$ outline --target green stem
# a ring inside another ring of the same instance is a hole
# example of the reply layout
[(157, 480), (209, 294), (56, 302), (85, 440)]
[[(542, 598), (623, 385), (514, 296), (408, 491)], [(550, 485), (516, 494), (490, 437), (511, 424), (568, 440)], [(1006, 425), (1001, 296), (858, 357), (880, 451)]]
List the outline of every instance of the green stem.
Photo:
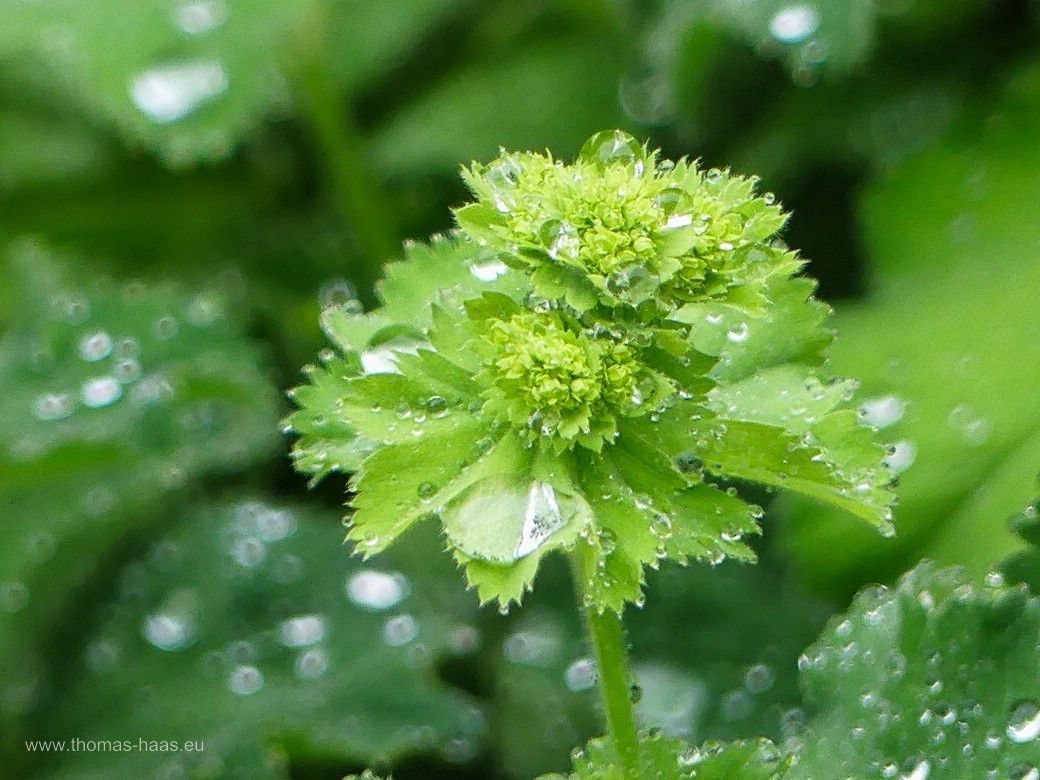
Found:
[(312, 17), (300, 31), (289, 68), (295, 77), (296, 94), (323, 164), (326, 183), (344, 220), (349, 226), (360, 256), (353, 273), (362, 302), (370, 306), (375, 304), (374, 285), (381, 275), (383, 264), (400, 252), (400, 233), (393, 217), (393, 208), (373, 176), (365, 153), (363, 140), (333, 73), (330, 41), (328, 37), (327, 9), (319, 3)]
[[(639, 776), (639, 741), (632, 699), (632, 679), (629, 671), (623, 626), (620, 617), (609, 609), (601, 613), (593, 606), (583, 606), (584, 615), (596, 659), (599, 687), (610, 739), (617, 759), (626, 778)], [(583, 583), (587, 580), (579, 550), (573, 557), (577, 593), (580, 603), (584, 603)]]

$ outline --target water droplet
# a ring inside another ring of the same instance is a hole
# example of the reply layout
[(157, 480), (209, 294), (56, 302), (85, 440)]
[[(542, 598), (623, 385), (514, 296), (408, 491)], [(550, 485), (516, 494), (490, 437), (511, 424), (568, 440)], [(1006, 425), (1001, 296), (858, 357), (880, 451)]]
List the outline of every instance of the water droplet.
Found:
[(729, 692), (723, 696), (720, 706), (723, 715), (727, 720), (734, 721), (742, 720), (748, 717), (754, 709), (754, 705), (750, 697), (746, 691), (742, 690), (735, 690)]
[(323, 676), (328, 669), (329, 661), (326, 651), (321, 647), (309, 649), (298, 656), (295, 663), (295, 675), (302, 680), (312, 680)]
[(118, 400), (122, 394), (122, 387), (114, 377), (104, 376), (89, 380), (83, 383), (81, 390), (81, 398), (84, 405), (94, 409), (102, 408), (111, 404)]
[(259, 505), (255, 515), (255, 526), (260, 538), (265, 542), (272, 543), (282, 540), (290, 536), (296, 531), (297, 525), (296, 517), (290, 510), (282, 509), (273, 509)]
[(508, 661), (515, 663), (545, 666), (551, 663), (560, 645), (560, 638), (556, 633), (547, 629), (529, 629), (517, 631), (509, 635), (503, 643), (503, 654)]
[(449, 644), (453, 653), (457, 655), (467, 655), (474, 652), (481, 647), (482, 639), (481, 635), (476, 627), (466, 624), (462, 624), (453, 627), (450, 632), (449, 637)]
[(40, 420), (51, 421), (63, 419), (71, 415), (74, 409), (74, 399), (69, 393), (47, 393), (37, 397), (35, 404), (35, 414)]
[(503, 263), (499, 261), (494, 261), (486, 263), (470, 265), (470, 272), (474, 277), (483, 282), (489, 282), (493, 281), (508, 271), (508, 267)]
[(326, 636), (326, 619), (320, 615), (311, 614), (291, 618), (282, 622), (279, 627), (279, 641), (286, 647), (298, 648), (305, 647), (318, 643)]
[(746, 322), (741, 322), (740, 324), (727, 332), (727, 337), (729, 341), (736, 343), (740, 343), (747, 340), (750, 332), (749, 327)]
[(1014, 742), (1019, 744), (1035, 740), (1040, 734), (1040, 706), (1033, 700), (1022, 700), (1014, 705), (1006, 731), (1008, 738)]
[(250, 665), (240, 665), (231, 671), (227, 680), (227, 685), (232, 692), (239, 695), (251, 695), (260, 691), (264, 684), (264, 677), (257, 667)]
[(357, 290), (354, 284), (348, 280), (342, 279), (334, 279), (321, 286), (318, 297), (322, 310), (329, 309), (342, 310), (349, 314), (358, 314), (363, 311), (363, 307), (358, 298)]
[(135, 77), (130, 86), (131, 96), (136, 106), (154, 122), (164, 124), (175, 122), (192, 114), (204, 104), (222, 95), (228, 87), (228, 76), (222, 63), (218, 60), (195, 60), (187, 62), (164, 65), (146, 71)]
[(87, 335), (82, 338), (78, 345), (78, 353), (81, 359), (88, 362), (95, 362), (103, 359), (109, 355), (113, 349), (113, 342), (109, 334), (103, 331), (99, 331)]
[(387, 645), (394, 646), (401, 646), (409, 643), (417, 637), (419, 629), (414, 617), (408, 614), (401, 614), (387, 620), (383, 628), (383, 638)]
[(902, 780), (927, 780), (931, 770), (931, 764), (926, 760), (922, 760), (913, 765), (908, 773), (902, 775)]
[(753, 694), (762, 693), (772, 688), (775, 681), (775, 673), (770, 666), (763, 664), (757, 664), (748, 669), (745, 676), (745, 686), (748, 691)]
[(429, 347), (428, 342), (405, 338), (397, 338), (382, 343), (365, 350), (361, 354), (361, 361), (363, 369), (366, 374), (394, 373), (400, 373), (396, 361), (397, 353), (416, 355), (420, 347)]
[(597, 672), (595, 662), (590, 658), (579, 658), (570, 664), (564, 674), (566, 684), (569, 690), (576, 692), (586, 691), (595, 687), (597, 680)]
[(179, 326), (177, 320), (173, 317), (169, 315), (164, 315), (155, 322), (154, 329), (155, 335), (162, 340), (167, 340), (176, 336), (179, 331)]
[(26, 605), (29, 599), (29, 593), (28, 589), (24, 583), (16, 581), (7, 581), (0, 584), (0, 608), (7, 612), (12, 613), (21, 611)]
[(565, 522), (558, 504), (554, 488), (546, 482), (534, 481), (530, 487), (520, 539), (514, 552), (514, 557), (519, 559), (533, 552), (542, 546)]
[(96, 674), (104, 674), (116, 670), (121, 654), (118, 646), (107, 640), (98, 639), (90, 642), (85, 651), (85, 663), (89, 670)]
[(809, 5), (794, 5), (780, 10), (771, 19), (769, 27), (771, 35), (781, 43), (790, 44), (799, 43), (806, 40), (817, 30), (819, 23), (819, 17), (816, 9)]
[(644, 151), (639, 142), (625, 132), (618, 130), (602, 131), (594, 135), (587, 140), (579, 153), (580, 157), (590, 162), (597, 162), (605, 165), (621, 163), (633, 163), (644, 158)]
[(897, 475), (903, 473), (912, 465), (916, 458), (917, 452), (915, 444), (911, 440), (904, 439), (898, 441), (893, 444), (890, 451), (886, 456), (883, 461), (892, 473)]
[(130, 383), (140, 378), (142, 371), (140, 363), (136, 360), (132, 358), (128, 358), (119, 361), (115, 366), (114, 374), (117, 380), (121, 383), (125, 384)]
[(991, 433), (990, 423), (984, 418), (965, 405), (961, 404), (955, 407), (950, 413), (948, 420), (951, 427), (959, 433), (967, 444), (974, 447), (983, 445), (988, 441)]
[(411, 590), (408, 581), (403, 575), (396, 573), (392, 574), (369, 569), (358, 572), (349, 578), (345, 588), (348, 597), (354, 604), (373, 611), (381, 611), (391, 608), (403, 600)]
[(893, 425), (901, 420), (904, 415), (907, 403), (893, 394), (866, 400), (860, 408), (859, 412), (861, 420), (867, 425), (876, 429), (882, 429)]
[(142, 629), (142, 633), (146, 640), (158, 649), (170, 652), (180, 650), (192, 643), (193, 633), (191, 623), (183, 616), (165, 612), (160, 612), (152, 614), (145, 618)]
[(229, 12), (226, 4), (220, 0), (192, 0), (181, 4), (174, 9), (173, 16), (177, 27), (187, 34), (194, 36), (210, 32), (220, 27), (227, 20)]
[(253, 568), (260, 564), (266, 556), (267, 549), (263, 542), (254, 537), (243, 537), (235, 540), (231, 548), (231, 558), (239, 565), (246, 568)]

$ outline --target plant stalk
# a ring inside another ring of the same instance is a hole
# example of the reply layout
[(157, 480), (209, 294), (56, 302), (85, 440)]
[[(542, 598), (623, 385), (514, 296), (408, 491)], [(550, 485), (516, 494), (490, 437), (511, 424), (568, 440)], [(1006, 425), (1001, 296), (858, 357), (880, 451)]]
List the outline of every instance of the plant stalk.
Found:
[(583, 584), (586, 580), (579, 550), (572, 556), (576, 590), (585, 618), (591, 643), (594, 650), (598, 674), (598, 684), (607, 725), (608, 735), (618, 762), (624, 772), (624, 777), (638, 777), (640, 748), (632, 698), (632, 678), (629, 670), (623, 625), (620, 617), (610, 609), (599, 613), (594, 606), (584, 606)]
[(324, 4), (316, 4), (313, 15), (300, 31), (289, 67), (295, 78), (296, 93), (325, 170), (326, 183), (344, 220), (349, 226), (360, 256), (353, 273), (361, 300), (367, 306), (375, 305), (374, 285), (381, 275), (383, 263), (400, 253), (400, 237), (391, 205), (374, 176), (364, 152), (363, 141), (343, 94), (332, 73), (331, 43), (328, 38), (328, 10)]

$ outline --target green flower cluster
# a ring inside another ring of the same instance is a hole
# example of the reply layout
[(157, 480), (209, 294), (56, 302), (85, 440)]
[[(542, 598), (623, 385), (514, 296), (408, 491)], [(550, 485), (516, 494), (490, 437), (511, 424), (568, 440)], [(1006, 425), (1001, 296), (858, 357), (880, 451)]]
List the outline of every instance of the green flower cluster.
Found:
[(634, 350), (623, 341), (603, 336), (596, 337), (567, 329), (557, 314), (525, 311), (504, 320), (494, 320), (483, 340), (489, 348), (488, 360), (481, 376), (490, 386), (484, 392), (486, 412), (502, 415), (533, 443), (540, 437), (549, 437), (558, 452), (575, 443), (596, 451), (617, 437), (617, 417), (643, 415), (649, 405), (646, 393), (667, 392), (667, 384), (654, 378), (651, 371), (639, 364)]
[(754, 195), (755, 180), (663, 160), (621, 132), (594, 135), (573, 164), (565, 165), (548, 154), (504, 153), (492, 165), (475, 165), (463, 174), (477, 200), (457, 210), (459, 234), (405, 247), (410, 261), (389, 266), (380, 292), (384, 305), (369, 314), (346, 308), (325, 310), (322, 323), (342, 354), (328, 353), (294, 396), (301, 408), (288, 421), (301, 438), (294, 455), (297, 467), (319, 478), (332, 471), (352, 472), (351, 538), (366, 555), (377, 553), (422, 517), (439, 517), (450, 549), (481, 597), (507, 607), (531, 586), (540, 558), (553, 549), (569, 549), (579, 560), (585, 601), (602, 611), (640, 602), (645, 568), (665, 559), (754, 559), (745, 537), (757, 533), (761, 512), (715, 482), (747, 481), (796, 491), (855, 514), (888, 531), (891, 475), (882, 464), (885, 454), (846, 403), (847, 383), (821, 383), (815, 372), (831, 333), (823, 327), (827, 309), (812, 298), (813, 282), (793, 277), (801, 262), (775, 238), (787, 218), (770, 197)]
[(586, 310), (594, 306), (650, 308), (667, 313), (686, 303), (711, 300), (757, 309), (767, 302), (766, 289), (771, 279), (791, 275), (801, 264), (775, 237), (787, 219), (771, 195), (755, 196), (756, 180), (716, 170), (702, 171), (693, 163), (664, 161), (623, 133), (611, 131), (592, 137), (574, 163), (567, 166), (547, 153), (504, 153), (493, 164), (472, 166), (462, 174), (477, 200), (455, 211), (462, 232), (507, 264), (531, 273), (535, 291), (547, 299), (565, 298), (575, 309)]

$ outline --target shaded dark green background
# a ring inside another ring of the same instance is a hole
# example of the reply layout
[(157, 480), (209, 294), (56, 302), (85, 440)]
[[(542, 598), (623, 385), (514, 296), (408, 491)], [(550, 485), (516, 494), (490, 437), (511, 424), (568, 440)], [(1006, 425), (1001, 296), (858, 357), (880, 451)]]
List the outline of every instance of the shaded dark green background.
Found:
[[(1040, 8), (1023, 0), (739, 2), (224, 0), (6, 0), (0, 12), (0, 417), (0, 760), (16, 776), (97, 777), (265, 776), (334, 777), (370, 763), (409, 777), (524, 777), (566, 765), (569, 748), (598, 730), (590, 692), (581, 690), (583, 647), (564, 569), (548, 567), (525, 609), (507, 617), (479, 611), (430, 530), (388, 557), (362, 565), (340, 546), (341, 478), (312, 491), (289, 468), (278, 422), (289, 406), (281, 395), (324, 345), (317, 318), (322, 304), (355, 296), (372, 306), (372, 284), (404, 239), (451, 229), (449, 208), (465, 198), (457, 168), (506, 148), (546, 148), (569, 157), (593, 130), (619, 126), (677, 156), (755, 174), (795, 213), (786, 235), (837, 310), (833, 372), (860, 378), (868, 417), (895, 446), (901, 477), (896, 540), (883, 540), (854, 520), (793, 500), (771, 507), (758, 568), (666, 568), (652, 578), (647, 606), (629, 620), (644, 720), (695, 740), (764, 734), (780, 740), (800, 719), (794, 660), (825, 620), (863, 583), (890, 579), (926, 556), (983, 574), (1017, 546), (1004, 521), (1034, 494), (1040, 462), (1040, 219)], [(100, 410), (82, 406), (61, 420), (40, 420), (41, 398), (80, 391), (100, 371), (75, 354), (83, 338), (98, 331), (136, 338), (143, 375)], [(25, 739), (204, 739), (206, 754), (28, 753)], [(376, 610), (350, 599), (343, 584), (362, 569), (403, 576), (400, 600)], [(299, 648), (279, 634), (286, 619), (320, 616), (325, 636)], [(183, 642), (156, 643), (154, 618), (182, 618)], [(252, 694), (234, 693), (233, 676), (245, 666), (260, 670), (263, 684)], [(169, 381), (170, 395), (133, 392), (145, 379)]]

